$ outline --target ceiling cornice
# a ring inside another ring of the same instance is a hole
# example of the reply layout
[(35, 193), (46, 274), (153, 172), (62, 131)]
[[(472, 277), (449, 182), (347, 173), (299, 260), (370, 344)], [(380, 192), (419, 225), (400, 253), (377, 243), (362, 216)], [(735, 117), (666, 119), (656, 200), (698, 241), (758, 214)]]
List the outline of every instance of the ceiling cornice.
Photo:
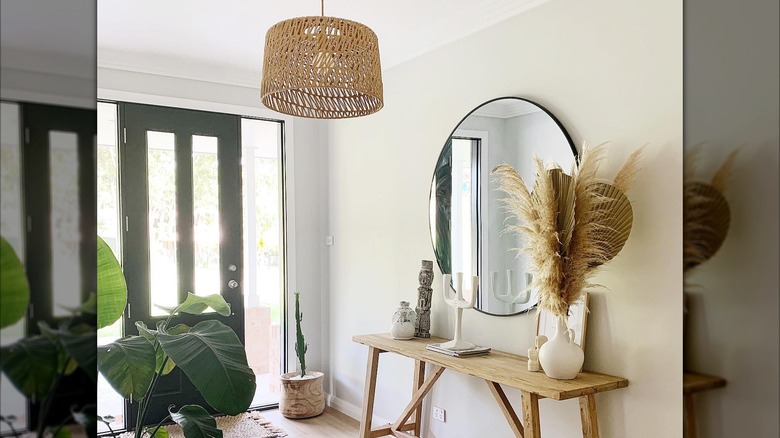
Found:
[(236, 86), (256, 89), (260, 88), (260, 73), (243, 69), (233, 66), (220, 66), (205, 62), (165, 56), (99, 48), (97, 67), (101, 68), (177, 78)]

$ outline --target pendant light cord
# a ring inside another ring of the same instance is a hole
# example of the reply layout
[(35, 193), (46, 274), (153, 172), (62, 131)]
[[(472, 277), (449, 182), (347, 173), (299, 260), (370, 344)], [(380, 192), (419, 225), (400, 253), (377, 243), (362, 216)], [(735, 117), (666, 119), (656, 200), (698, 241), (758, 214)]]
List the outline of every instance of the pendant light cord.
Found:
[(321, 14), (324, 18), (324, 0), (321, 0)]

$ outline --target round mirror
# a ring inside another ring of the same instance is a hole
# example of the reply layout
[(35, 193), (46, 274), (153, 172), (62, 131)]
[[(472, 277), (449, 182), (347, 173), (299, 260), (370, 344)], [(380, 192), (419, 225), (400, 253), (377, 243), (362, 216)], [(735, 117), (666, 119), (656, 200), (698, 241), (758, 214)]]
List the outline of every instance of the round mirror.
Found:
[(508, 97), (491, 100), (479, 106), (462, 119), (447, 139), (435, 167), (430, 194), (430, 225), (432, 242), (441, 273), (463, 272), (464, 279), (476, 275), (480, 277), (478, 294), (475, 308), (487, 314), (504, 316), (522, 313), (532, 309), (537, 303), (536, 291), (527, 289), (532, 279), (526, 256), (516, 250), (524, 244), (518, 236), (503, 232), (509, 220), (500, 202), (505, 195), (497, 190), (491, 171), (497, 164), (508, 164), (515, 168), (529, 187), (533, 187), (535, 171), (533, 157), (538, 156), (546, 162), (555, 161), (567, 172), (576, 161), (577, 152), (568, 134), (558, 120), (542, 106), (521, 98)]

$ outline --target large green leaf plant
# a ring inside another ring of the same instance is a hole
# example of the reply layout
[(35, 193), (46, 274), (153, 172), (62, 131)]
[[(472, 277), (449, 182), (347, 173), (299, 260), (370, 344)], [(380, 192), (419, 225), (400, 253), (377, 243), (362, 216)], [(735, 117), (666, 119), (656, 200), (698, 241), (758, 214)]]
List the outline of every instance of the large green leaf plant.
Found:
[[(95, 346), (97, 341), (95, 319), (98, 312), (111, 313), (109, 308), (100, 307), (94, 293), (80, 307), (69, 309), (71, 316), (60, 321), (58, 327), (52, 328), (44, 321), (36, 322), (40, 333), (24, 337), (13, 343), (0, 348), (0, 368), (14, 387), (38, 406), (38, 421), (35, 428), (37, 438), (48, 436), (60, 438), (69, 436), (69, 431), (64, 427), (67, 422), (75, 421), (83, 425), (90, 435), (94, 436), (95, 406), (71, 407), (71, 414), (54, 427), (49, 426), (52, 402), (62, 380), (80, 368), (96, 383), (96, 367), (97, 357)], [(24, 266), (8, 242), (0, 235), (0, 325), (0, 330), (15, 324), (24, 317), (30, 302), (30, 289)], [(20, 436), (13, 427), (11, 418), (0, 417), (0, 421), (6, 423), (12, 431), (12, 435)], [(126, 290), (113, 292), (118, 295), (125, 294), (122, 299), (126, 301)], [(98, 259), (106, 257), (98, 247)]]
[[(178, 366), (187, 376), (212, 408), (227, 415), (236, 415), (247, 410), (254, 396), (256, 385), (254, 372), (249, 367), (244, 347), (232, 329), (216, 319), (202, 321), (191, 327), (184, 324), (174, 324), (175, 317), (182, 314), (199, 315), (210, 309), (220, 315), (230, 316), (231, 308), (221, 295), (199, 296), (189, 293), (185, 301), (173, 308), (161, 308), (167, 312), (167, 317), (151, 329), (142, 320), (135, 323), (139, 334), (124, 337), (110, 344), (98, 347), (97, 356), (97, 368), (112, 387), (124, 398), (139, 401), (139, 413), (135, 427), (134, 437), (164, 438), (168, 433), (160, 426), (170, 419), (182, 426), (186, 438), (222, 438), (222, 432), (217, 428), (215, 419), (202, 406), (191, 404), (182, 406), (177, 412), (174, 405), (169, 407), (169, 415), (154, 427), (145, 427), (145, 420), (151, 398), (161, 378)], [(113, 290), (127, 286), (120, 269), (119, 275), (104, 276), (98, 292), (98, 302), (104, 300), (100, 290)], [(111, 325), (119, 316), (103, 319), (99, 312), (98, 320)]]

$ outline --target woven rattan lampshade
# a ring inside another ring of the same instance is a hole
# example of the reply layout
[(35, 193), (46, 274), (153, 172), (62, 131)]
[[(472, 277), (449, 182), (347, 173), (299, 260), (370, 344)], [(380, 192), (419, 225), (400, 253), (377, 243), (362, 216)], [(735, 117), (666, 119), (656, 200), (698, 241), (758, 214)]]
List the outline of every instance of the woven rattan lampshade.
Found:
[(371, 29), (362, 24), (345, 19), (322, 16), (309, 16), (284, 20), (271, 27), (266, 35), (261, 92), (262, 103), (269, 108), (288, 115), (322, 119), (335, 119), (357, 117), (372, 114), (383, 107), (383, 89), (377, 36)]

